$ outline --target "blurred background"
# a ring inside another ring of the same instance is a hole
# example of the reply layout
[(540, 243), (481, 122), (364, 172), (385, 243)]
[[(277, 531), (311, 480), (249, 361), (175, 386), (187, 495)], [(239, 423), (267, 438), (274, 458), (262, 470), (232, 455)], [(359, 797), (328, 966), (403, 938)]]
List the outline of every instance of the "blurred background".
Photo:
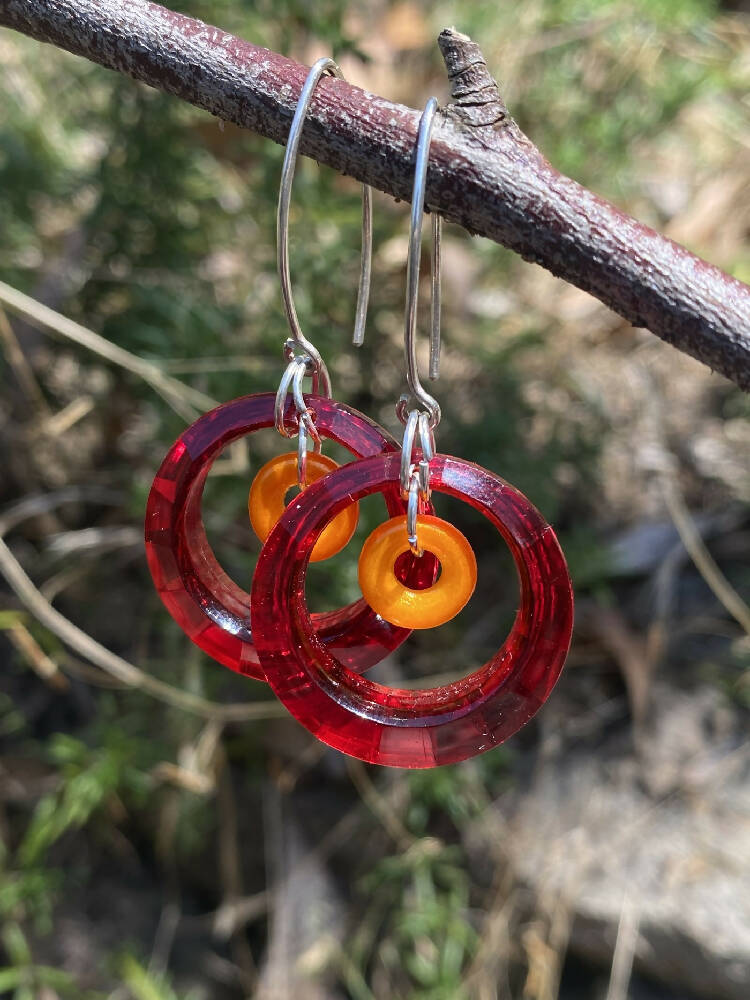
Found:
[[(401, 1000), (688, 1000), (750, 997), (750, 763), (748, 759), (750, 534), (750, 405), (737, 388), (643, 330), (632, 328), (594, 299), (487, 241), (446, 225), (440, 449), (487, 466), (522, 489), (558, 531), (576, 587), (578, 620), (567, 668), (544, 710), (505, 746), (463, 764), (417, 773), (366, 767), (316, 743), (257, 683), (234, 675), (199, 652), (172, 622), (153, 590), (142, 547), (143, 506), (154, 474), (173, 439), (212, 402), (277, 388), (286, 329), (275, 268), (275, 212), (282, 148), (84, 61), (3, 30), (0, 34), (0, 462), (0, 526), (8, 548), (0, 550), (0, 995), (15, 998)], [(307, 63), (332, 52), (351, 82), (413, 107), (449, 94), (435, 35), (451, 24), (479, 40), (513, 115), (557, 168), (746, 282), (750, 279), (750, 18), (744, 5), (713, 0), (533, 0), (518, 4), (267, 0), (182, 0), (179, 9)], [(336, 396), (399, 432), (393, 406), (403, 387), (402, 336), (408, 207), (376, 193), (374, 280), (365, 346), (350, 347), (359, 249), (360, 189), (350, 180), (301, 160), (292, 207), (292, 272), (302, 326), (328, 360)], [(479, 515), (442, 497), (437, 510), (466, 531), (479, 556), (479, 586), (469, 606), (449, 625), (414, 637), (371, 675), (384, 683), (429, 686), (474, 670), (501, 645), (518, 602), (512, 559)], [(270, 429), (225, 454), (207, 485), (203, 511), (210, 539), (229, 575), (248, 588), (259, 546), (247, 523), (246, 493), (259, 464), (289, 447)], [(39, 590), (31, 594), (133, 666), (119, 679), (62, 643), (17, 597), (6, 582), (20, 564)], [(373, 497), (347, 550), (311, 570), (308, 597), (315, 611), (356, 599), (356, 554), (383, 511)], [(246, 719), (228, 722), (175, 705), (173, 690), (224, 703), (250, 703)], [(55, 312), (12, 309), (14, 288)], [(425, 242), (422, 330), (427, 329), (429, 249)], [(100, 335), (82, 344), (63, 316)], [(165, 682), (159, 691), (140, 689), (143, 675)]]

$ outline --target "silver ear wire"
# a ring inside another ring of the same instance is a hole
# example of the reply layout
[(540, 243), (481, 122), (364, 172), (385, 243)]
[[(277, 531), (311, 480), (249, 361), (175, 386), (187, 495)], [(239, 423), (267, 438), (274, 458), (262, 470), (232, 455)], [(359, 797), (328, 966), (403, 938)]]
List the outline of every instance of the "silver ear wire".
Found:
[[(434, 117), (439, 102), (432, 96), (426, 104), (420, 121), (417, 142), (415, 171), (410, 220), (409, 245), (407, 263), (407, 291), (405, 313), (405, 348), (407, 380), (411, 394), (419, 405), (428, 412), (432, 429), (440, 422), (441, 411), (437, 400), (425, 390), (420, 381), (416, 351), (416, 327), (422, 227), (426, 181), (431, 135)], [(430, 378), (437, 378), (439, 371), (440, 339), (441, 241), (442, 229), (440, 216), (433, 212), (432, 236), (433, 234), (431, 331), (430, 342)], [(401, 404), (397, 409), (402, 420), (405, 420), (406, 408)]]
[(368, 185), (363, 185), (361, 238), (360, 273), (355, 318), (355, 325), (352, 340), (353, 345), (359, 347), (363, 345), (364, 340), (371, 282), (372, 258), (372, 190)]
[[(415, 171), (410, 220), (409, 244), (407, 262), (407, 290), (405, 312), (405, 349), (407, 380), (415, 407), (409, 410), (410, 398), (402, 395), (396, 409), (399, 417), (405, 425), (400, 468), (401, 495), (407, 502), (407, 536), (411, 552), (419, 558), (424, 554), (418, 536), (418, 518), (420, 501), (430, 500), (429, 465), (435, 454), (434, 429), (442, 419), (438, 401), (424, 389), (420, 381), (416, 352), (416, 324), (422, 227), (426, 181), (431, 135), (437, 100), (433, 97), (428, 100), (420, 120), (417, 142)], [(434, 211), (432, 217), (432, 237), (431, 320), (429, 378), (438, 378), (440, 357), (441, 261), (442, 218)], [(420, 453), (415, 455), (416, 434), (419, 433)]]
[(431, 327), (428, 377), (432, 381), (439, 379), (441, 343), (441, 274), (442, 264), (441, 259), (442, 217), (436, 212), (432, 212), (432, 246), (431, 269)]
[[(343, 74), (334, 60), (324, 56), (312, 66), (302, 89), (289, 133), (282, 170), (277, 212), (277, 263), (284, 305), (293, 340), (300, 350), (309, 356), (319, 377), (321, 392), (328, 397), (331, 393), (330, 376), (319, 352), (302, 332), (294, 303), (290, 279), (288, 241), (290, 200), (299, 143), (305, 119), (313, 92), (322, 75), (327, 73), (343, 80)], [(363, 185), (362, 240), (361, 266), (355, 320), (353, 343), (359, 346), (363, 343), (370, 286), (372, 250), (372, 193), (368, 185)]]

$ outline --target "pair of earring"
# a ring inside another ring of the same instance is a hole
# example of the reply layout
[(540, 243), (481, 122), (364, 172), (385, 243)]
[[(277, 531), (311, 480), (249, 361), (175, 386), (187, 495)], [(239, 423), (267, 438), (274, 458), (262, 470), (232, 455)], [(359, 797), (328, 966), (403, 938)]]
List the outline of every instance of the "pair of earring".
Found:
[[(418, 769), (463, 760), (500, 744), (527, 722), (549, 696), (567, 656), (573, 621), (572, 589), (563, 554), (550, 526), (520, 492), (492, 472), (464, 460), (436, 453), (433, 435), (442, 415), (437, 401), (422, 387), (417, 366), (415, 336), (421, 229), (431, 133), (437, 102), (429, 99), (419, 125), (409, 240), (405, 337), (408, 395), (400, 398), (396, 411), (404, 425), (402, 445), (365, 415), (331, 398), (330, 376), (320, 354), (301, 331), (291, 292), (287, 241), (289, 201), (300, 134), (313, 90), (323, 73), (342, 76), (332, 59), (320, 59), (309, 73), (292, 123), (282, 173), (278, 213), (278, 262), (284, 303), (292, 334), (285, 346), (286, 368), (277, 392), (251, 395), (226, 403), (200, 418), (172, 445), (153, 482), (146, 513), (146, 551), (154, 583), (171, 616), (203, 651), (235, 671), (268, 683), (290, 712), (324, 743), (367, 762)], [(476, 585), (477, 563), (469, 541), (451, 524), (435, 515), (431, 501), (436, 492), (460, 498), (484, 515), (510, 548), (520, 579), (521, 602), (512, 629), (498, 653), (463, 680), (427, 690), (398, 690), (369, 681), (363, 674), (406, 640), (413, 630), (434, 627), (455, 616), (468, 601)], [(269, 426), (297, 441), (297, 452), (273, 459), (258, 472), (251, 486), (248, 505), (252, 525), (263, 543), (249, 594), (232, 581), (219, 564), (207, 540), (201, 516), (201, 496), (212, 462), (229, 443)], [(308, 562), (331, 556), (349, 541), (356, 525), (358, 500), (373, 493), (382, 493), (388, 517), (366, 540), (359, 559), (360, 600), (338, 611), (311, 616), (304, 597)], [(369, 293), (371, 250), (371, 192), (363, 188), (363, 247), (354, 341), (362, 342)], [(440, 218), (433, 212), (433, 262), (430, 376), (437, 376), (440, 342)], [(323, 438), (343, 445), (355, 459), (341, 468), (320, 452)], [(296, 484), (301, 492), (285, 507), (286, 493)], [(302, 392), (307, 377), (312, 379), (312, 392)]]

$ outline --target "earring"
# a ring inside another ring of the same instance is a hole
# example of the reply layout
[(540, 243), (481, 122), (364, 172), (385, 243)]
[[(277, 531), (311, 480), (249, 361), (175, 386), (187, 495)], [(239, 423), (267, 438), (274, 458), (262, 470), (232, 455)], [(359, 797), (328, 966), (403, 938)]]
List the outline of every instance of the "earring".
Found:
[[(573, 617), (572, 589), (563, 554), (550, 526), (520, 492), (492, 472), (464, 460), (434, 453), (433, 438), (441, 410), (419, 381), (414, 340), (421, 226), (430, 132), (437, 102), (429, 100), (419, 128), (409, 247), (405, 336), (408, 383), (415, 407), (401, 400), (397, 409), (405, 425), (403, 454), (385, 453), (354, 462), (329, 474), (306, 490), (280, 519), (265, 543), (254, 575), (251, 603), (259, 660), (268, 682), (289, 711), (323, 742), (363, 761), (410, 768), (421, 768), (461, 761), (500, 744), (530, 719), (548, 697), (560, 673), (569, 648)], [(325, 526), (352, 504), (373, 492), (406, 492), (407, 511), (379, 526), (366, 542), (360, 558), (360, 582), (385, 619), (415, 628), (430, 627), (456, 614), (473, 592), (477, 563), (468, 541), (453, 526), (424, 512), (428, 497), (440, 492), (463, 500), (486, 517), (510, 549), (520, 578), (521, 602), (512, 630), (499, 651), (483, 666), (458, 682), (424, 691), (387, 688), (352, 672), (315, 634), (305, 600), (305, 576), (312, 549)], [(406, 554), (420, 560), (437, 555), (442, 573), (433, 585), (418, 589), (398, 578), (397, 565)]]
[[(302, 331), (294, 302), (290, 275), (289, 252), (289, 212), (300, 139), (312, 95), (322, 75), (327, 73), (343, 79), (341, 70), (332, 58), (321, 58), (311, 68), (301, 92), (290, 129), (282, 169), (277, 211), (277, 264), (284, 307), (291, 334), (285, 345), (285, 354), (288, 364), (277, 394), (275, 413), (275, 427), (283, 437), (298, 438), (297, 454), (289, 453), (275, 457), (260, 469), (253, 482), (248, 499), (248, 510), (252, 527), (263, 543), (285, 508), (287, 491), (296, 485), (301, 490), (338, 466), (334, 461), (321, 454), (321, 441), (312, 413), (303, 400), (302, 381), (307, 376), (311, 377), (313, 394), (331, 398), (331, 382), (327, 367), (318, 350)], [(369, 186), (363, 185), (361, 269), (355, 313), (354, 346), (363, 344), (370, 287), (372, 252), (372, 193)], [(313, 550), (311, 561), (321, 561), (334, 555), (350, 541), (358, 521), (358, 509), (355, 505), (327, 527)], [(283, 405), (290, 386), (297, 413), (294, 425), (291, 429), (284, 424)], [(313, 442), (313, 453), (308, 457), (307, 442), (309, 436)]]
[[(304, 493), (316, 477), (336, 466), (319, 453), (322, 438), (341, 444), (357, 459), (400, 450), (394, 438), (361, 413), (331, 399), (330, 375), (318, 351), (300, 330), (291, 292), (288, 257), (288, 209), (299, 136), (312, 92), (324, 71), (340, 77), (342, 72), (331, 59), (320, 59), (310, 70), (293, 120), (283, 168), (278, 211), (278, 257), (283, 299), (292, 334), (283, 351), (288, 364), (277, 392), (246, 396), (218, 407), (197, 420), (174, 442), (156, 475), (147, 502), (145, 536), (148, 564), (157, 590), (169, 613), (196, 645), (220, 663), (247, 676), (263, 681), (249, 613), (250, 597), (220, 566), (208, 541), (200, 513), (204, 486), (213, 462), (227, 445), (245, 435), (274, 426), (284, 437), (298, 437), (298, 453), (272, 460), (256, 476), (248, 500), (252, 525), (263, 540), (283, 512), (288, 488), (297, 484)], [(313, 616), (313, 626), (322, 643), (336, 650), (340, 661), (356, 672), (376, 664), (408, 637), (410, 631), (386, 621), (360, 600), (340, 610)], [(371, 193), (364, 187), (362, 263), (356, 313), (354, 342), (362, 342), (369, 290), (371, 249)], [(356, 523), (356, 510), (349, 508), (338, 525), (329, 527), (327, 555), (346, 544)], [(433, 580), (437, 570), (436, 563), (413, 559), (402, 567), (402, 577), (414, 585)], [(383, 492), (390, 517), (404, 512), (406, 506), (397, 488)], [(312, 394), (303, 395), (302, 386), (305, 377), (312, 378)], [(308, 454), (307, 443), (312, 437), (314, 451)]]

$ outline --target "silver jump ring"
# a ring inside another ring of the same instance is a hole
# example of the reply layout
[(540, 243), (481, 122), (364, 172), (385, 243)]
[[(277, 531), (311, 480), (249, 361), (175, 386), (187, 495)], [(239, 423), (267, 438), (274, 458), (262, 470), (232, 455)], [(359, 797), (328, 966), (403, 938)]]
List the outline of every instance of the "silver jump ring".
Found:
[(423, 459), (418, 463), (417, 476), (421, 498), (426, 501), (430, 501), (431, 493), (429, 482), (429, 477), (430, 473), (428, 460)]
[(289, 363), (282, 376), (277, 392), (274, 405), (274, 424), (277, 431), (284, 437), (291, 438), (295, 436), (296, 431), (289, 431), (284, 422), (284, 413), (287, 395), (291, 384), (296, 372), (301, 368), (306, 373), (308, 359), (304, 357), (295, 357)]
[[(311, 361), (308, 356), (303, 355), (293, 358), (287, 366), (281, 379), (274, 403), (274, 424), (277, 431), (286, 438), (294, 438), (298, 433), (300, 427), (304, 424), (307, 432), (313, 438), (315, 451), (321, 451), (321, 440), (310, 411), (304, 399), (302, 391), (302, 382), (307, 375)], [(289, 430), (284, 421), (284, 414), (287, 398), (291, 388), (298, 417), (297, 429)]]
[(321, 439), (313, 420), (312, 414), (304, 399), (302, 388), (302, 382), (305, 376), (305, 371), (299, 369), (295, 372), (292, 382), (292, 390), (293, 398), (299, 417), (300, 426), (304, 423), (310, 436), (314, 439), (314, 449), (317, 453), (321, 451)]
[[(322, 75), (326, 73), (344, 80), (342, 72), (334, 60), (324, 56), (311, 67), (301, 92), (289, 132), (282, 170), (277, 213), (277, 263), (281, 284), (283, 302), (291, 332), (296, 345), (309, 355), (320, 378), (322, 395), (331, 397), (331, 385), (329, 373), (318, 350), (302, 333), (294, 303), (290, 278), (288, 245), (290, 200), (299, 143), (305, 119), (314, 90)], [(361, 345), (363, 341), (370, 286), (372, 250), (372, 194), (369, 186), (363, 185), (362, 242), (361, 263), (353, 341), (355, 345)]]
[(410, 486), (414, 444), (419, 414), (415, 409), (408, 414), (403, 436), (400, 466), (400, 485), (402, 497), (405, 499), (408, 494)]
[(284, 343), (283, 352), (284, 359), (289, 363), (304, 359), (306, 363), (306, 375), (311, 378), (311, 393), (315, 395), (319, 395), (319, 374), (312, 359), (307, 355), (297, 354), (297, 343), (292, 338), (288, 338)]
[(297, 457), (297, 479), (300, 490), (304, 489), (306, 485), (307, 471), (307, 422), (300, 418), (299, 423)]
[(424, 458), (429, 462), (434, 458), (435, 452), (435, 441), (434, 430), (430, 424), (429, 419), (429, 414), (420, 411), (418, 424), (420, 435), (420, 447)]
[[(402, 497), (406, 498), (409, 490), (414, 457), (414, 448), (417, 431), (419, 431), (421, 457), (428, 469), (435, 452), (434, 434), (429, 422), (429, 415), (423, 411), (411, 410), (408, 415), (403, 436), (400, 470), (400, 485)], [(428, 495), (424, 498), (429, 500), (429, 482), (427, 481), (422, 492)]]
[(410, 549), (414, 555), (420, 558), (425, 554), (419, 543), (418, 534), (418, 523), (419, 505), (421, 497), (420, 475), (417, 469), (413, 468), (410, 480), (407, 503), (407, 536)]

